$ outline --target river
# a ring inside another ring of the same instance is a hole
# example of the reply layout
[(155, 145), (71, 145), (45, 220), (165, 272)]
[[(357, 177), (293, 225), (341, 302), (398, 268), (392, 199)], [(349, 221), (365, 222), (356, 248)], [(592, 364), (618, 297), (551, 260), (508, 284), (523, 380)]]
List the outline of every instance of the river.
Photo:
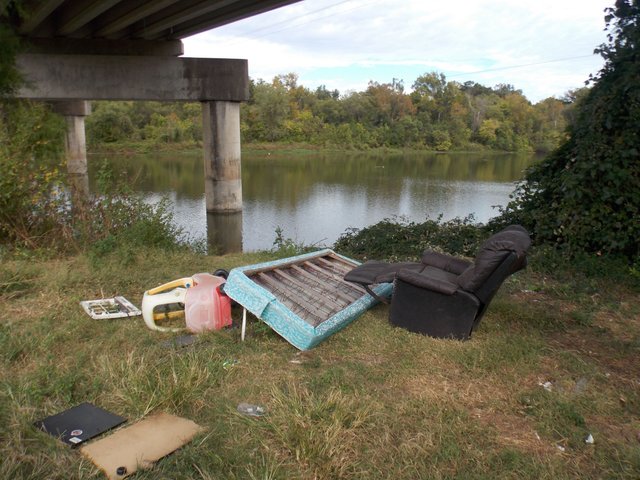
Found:
[(242, 158), (243, 212), (237, 215), (208, 216), (205, 209), (202, 153), (195, 152), (124, 156), (96, 154), (89, 157), (89, 173), (92, 178), (99, 165), (106, 159), (116, 172), (124, 171), (129, 178), (135, 179), (135, 189), (143, 194), (147, 201), (155, 202), (164, 196), (169, 197), (173, 206), (176, 222), (192, 240), (208, 240), (209, 245), (223, 251), (271, 249), (278, 227), (284, 236), (298, 243), (330, 246), (347, 228), (362, 228), (386, 218), (399, 217), (418, 222), (441, 215), (446, 219), (473, 214), (478, 222), (484, 222), (497, 214), (496, 205), (506, 205), (517, 181), (522, 178), (524, 169), (536, 161), (535, 155), (483, 153), (366, 153), (306, 152), (295, 154), (288, 152), (245, 151)]

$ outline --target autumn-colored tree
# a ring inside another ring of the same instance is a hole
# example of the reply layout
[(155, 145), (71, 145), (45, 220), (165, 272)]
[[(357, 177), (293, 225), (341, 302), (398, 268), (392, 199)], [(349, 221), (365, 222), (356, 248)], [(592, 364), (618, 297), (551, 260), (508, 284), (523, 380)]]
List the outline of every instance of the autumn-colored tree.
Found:
[(371, 105), (374, 110), (374, 123), (379, 126), (384, 125), (390, 125), (407, 115), (413, 114), (415, 109), (409, 97), (404, 94), (404, 87), (402, 81), (397, 81), (395, 78), (392, 83), (386, 83), (382, 84), (375, 82), (370, 82), (365, 94), (371, 98)]

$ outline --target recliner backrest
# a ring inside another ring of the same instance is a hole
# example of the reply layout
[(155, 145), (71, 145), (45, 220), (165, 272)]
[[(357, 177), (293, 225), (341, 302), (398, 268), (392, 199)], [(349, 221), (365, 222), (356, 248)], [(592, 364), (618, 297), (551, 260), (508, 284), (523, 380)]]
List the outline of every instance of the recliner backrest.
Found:
[(528, 234), (523, 227), (514, 225), (507, 228), (493, 235), (482, 244), (477, 254), (473, 264), (469, 267), (458, 277), (457, 282), (462, 289), (474, 293), (483, 303), (487, 303), (505, 279), (510, 275), (523, 268), (526, 264), (526, 254), (531, 242)]

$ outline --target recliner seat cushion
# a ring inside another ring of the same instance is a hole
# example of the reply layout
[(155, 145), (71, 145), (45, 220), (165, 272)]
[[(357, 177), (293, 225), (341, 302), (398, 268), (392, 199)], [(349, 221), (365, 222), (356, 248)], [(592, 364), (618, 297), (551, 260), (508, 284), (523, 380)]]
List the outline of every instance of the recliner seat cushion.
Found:
[[(405, 269), (399, 271), (396, 278), (414, 286), (448, 295), (452, 295), (458, 290), (458, 286), (455, 282), (456, 276), (433, 267), (426, 267), (432, 271), (424, 271), (419, 273)], [(452, 276), (454, 279), (450, 279), (446, 276)]]
[(471, 264), (471, 262), (444, 254), (438, 252), (428, 251), (424, 251), (422, 258), (422, 263), (426, 265), (432, 266), (451, 273), (458, 275), (465, 271)]
[(414, 262), (391, 263), (378, 261), (368, 261), (345, 274), (344, 279), (351, 282), (369, 285), (381, 283), (392, 283), (396, 275), (399, 270), (407, 269), (413, 271), (420, 271), (425, 267), (422, 264)]

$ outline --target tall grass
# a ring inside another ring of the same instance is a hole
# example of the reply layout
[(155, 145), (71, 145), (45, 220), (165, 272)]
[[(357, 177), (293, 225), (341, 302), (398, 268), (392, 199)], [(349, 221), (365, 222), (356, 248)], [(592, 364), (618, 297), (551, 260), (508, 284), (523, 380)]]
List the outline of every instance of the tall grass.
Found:
[[(110, 253), (97, 263), (87, 253), (55, 259), (6, 257), (0, 269), (0, 302), (0, 479), (103, 478), (84, 456), (32, 427), (34, 421), (87, 401), (128, 418), (130, 424), (153, 412), (164, 411), (192, 419), (206, 429), (190, 443), (136, 478), (320, 479), (385, 478), (485, 479), (636, 478), (640, 467), (636, 436), (640, 428), (640, 395), (637, 385), (640, 344), (640, 287), (632, 281), (610, 282), (610, 278), (625, 278), (625, 267), (614, 273), (606, 259), (588, 275), (577, 265), (548, 266), (551, 259), (533, 255), (528, 269), (512, 277), (499, 292), (473, 338), (468, 343), (428, 338), (393, 327), (387, 322), (388, 307), (378, 304), (350, 326), (303, 355), (263, 324), (250, 316), (245, 343), (240, 341), (241, 309), (233, 309), (234, 328), (199, 335), (195, 344), (184, 348), (164, 343), (175, 335), (150, 331), (139, 318), (104, 321), (91, 320), (79, 307), (80, 300), (120, 294), (138, 303), (148, 287), (197, 272), (257, 263), (278, 256), (273, 252), (214, 257), (184, 249), (164, 250), (141, 247), (127, 263)], [(261, 405), (268, 412), (261, 418), (243, 416), (235, 409), (241, 401)], [(571, 278), (577, 293), (571, 296), (564, 285)], [(589, 310), (591, 318), (587, 323), (574, 313)], [(589, 433), (596, 443), (584, 443)]]

